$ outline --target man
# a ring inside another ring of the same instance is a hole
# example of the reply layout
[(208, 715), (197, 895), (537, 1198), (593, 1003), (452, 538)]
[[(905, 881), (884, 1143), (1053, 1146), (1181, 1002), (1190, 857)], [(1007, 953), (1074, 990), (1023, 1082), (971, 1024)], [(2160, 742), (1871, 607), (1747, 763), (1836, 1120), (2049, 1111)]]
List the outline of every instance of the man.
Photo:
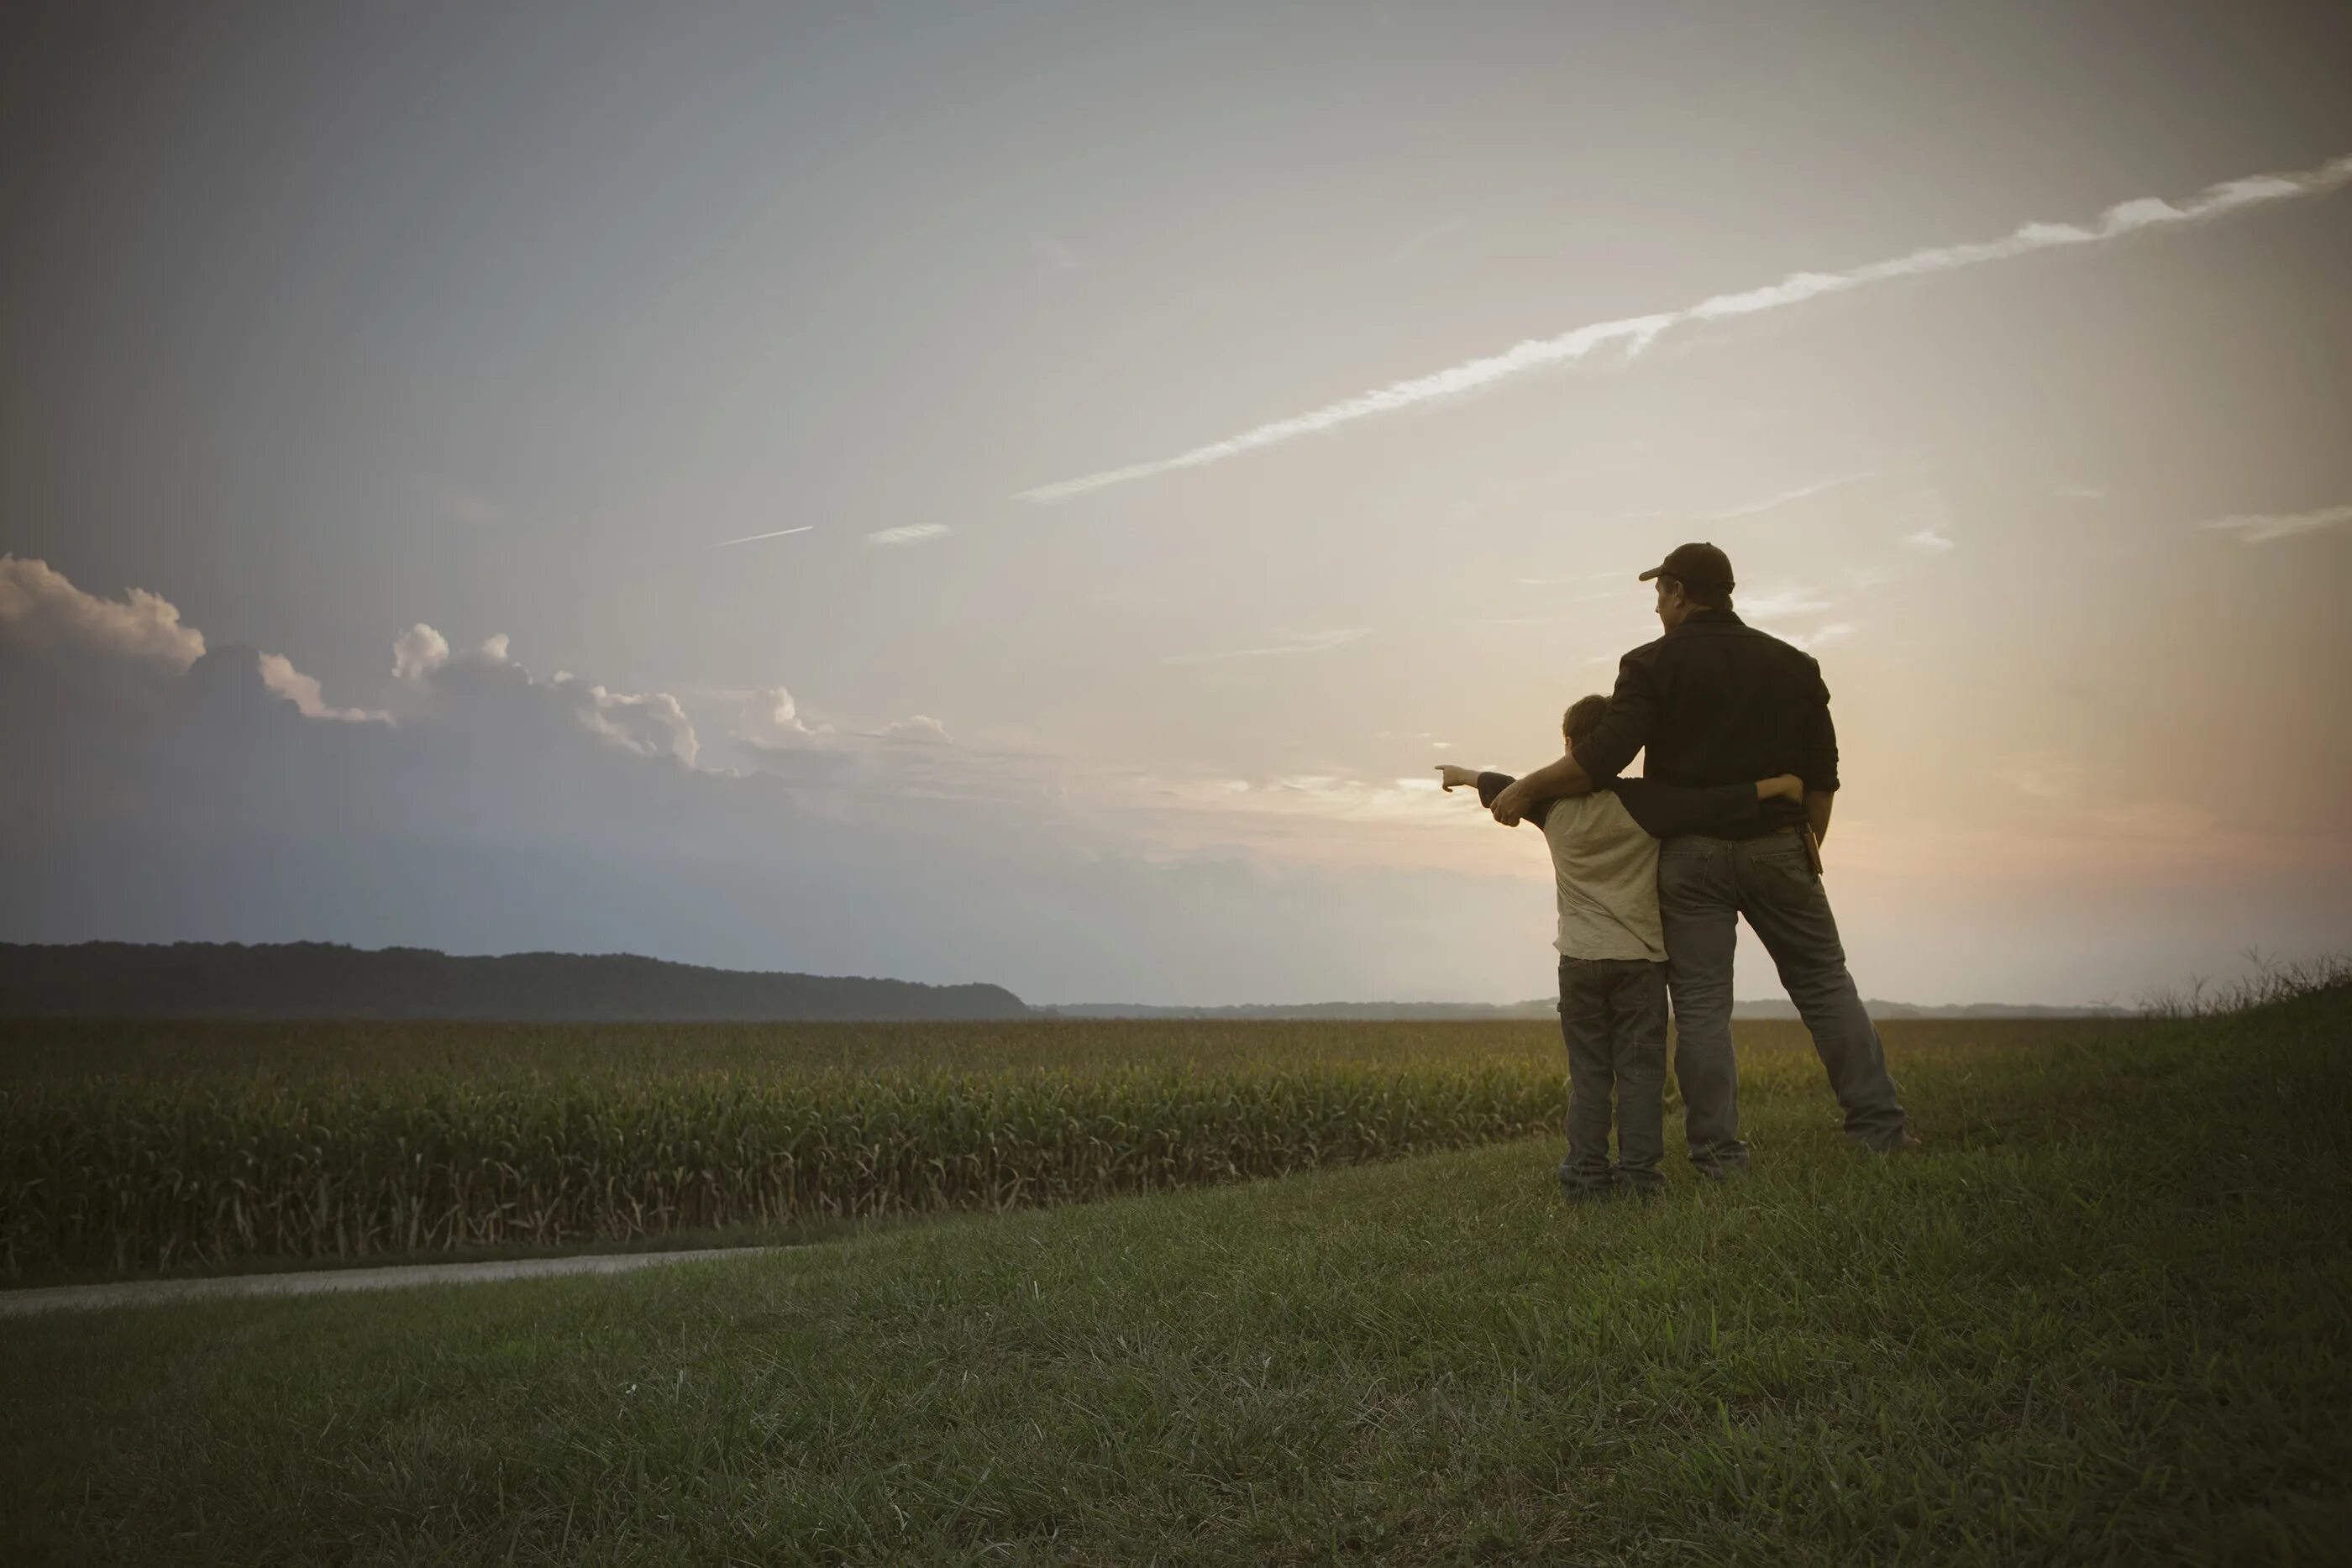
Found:
[(1685, 1099), (1688, 1154), (1701, 1175), (1725, 1180), (1746, 1169), (1749, 1151), (1738, 1134), (1736, 1068), (1730, 1028), (1736, 921), (1744, 915), (1769, 954), (1809, 1031), (1844, 1112), (1847, 1136), (1864, 1148), (1885, 1153), (1915, 1145), (1876, 1033), (1853, 982), (1819, 873), (1818, 844), (1826, 834), (1838, 780), (1836, 739), (1817, 662), (1796, 648), (1745, 625), (1730, 608), (1736, 580), (1727, 555), (1709, 542), (1680, 545), (1640, 580), (1656, 580), (1656, 610), (1665, 635), (1625, 655), (1605, 716), (1562, 758), (1502, 790), (1492, 805), (1497, 821), (1514, 824), (1538, 800), (1586, 793), (1645, 751), (1644, 777), (1684, 787), (1714, 788), (1793, 771), (1805, 781), (1803, 802), (1765, 801), (1753, 820), (1668, 838), (1659, 852), (1658, 891), (1676, 1030), (1675, 1075)]
[[(1557, 1175), (1565, 1197), (1575, 1202), (1625, 1193), (1651, 1196), (1664, 1189), (1663, 1091), (1665, 1068), (1668, 990), (1658, 894), (1659, 840), (1683, 833), (1708, 831), (1753, 820), (1764, 800), (1801, 799), (1801, 780), (1793, 775), (1712, 789), (1682, 789), (1650, 779), (1616, 779), (1578, 798), (1536, 801), (1526, 812), (1544, 836), (1555, 870), (1560, 1022), (1570, 1071), (1568, 1151)], [(1438, 769), (1444, 790), (1474, 786), (1485, 806), (1513, 782), (1507, 775), (1442, 765)], [(1562, 717), (1564, 741), (1571, 746), (1601, 724), (1609, 699), (1593, 695), (1577, 701)], [(1613, 1104), (1618, 1157), (1609, 1154)]]

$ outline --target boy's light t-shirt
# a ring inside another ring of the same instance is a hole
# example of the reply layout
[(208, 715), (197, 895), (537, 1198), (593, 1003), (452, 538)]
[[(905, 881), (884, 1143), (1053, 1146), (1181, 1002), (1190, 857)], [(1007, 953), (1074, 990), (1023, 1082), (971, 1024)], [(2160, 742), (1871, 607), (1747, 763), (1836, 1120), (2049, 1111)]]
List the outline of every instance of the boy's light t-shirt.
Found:
[(1582, 797), (1551, 801), (1541, 826), (1555, 868), (1558, 924), (1555, 946), (1562, 956), (1579, 959), (1665, 960), (1656, 883), (1659, 841), (1640, 827), (1614, 791), (1604, 790)]

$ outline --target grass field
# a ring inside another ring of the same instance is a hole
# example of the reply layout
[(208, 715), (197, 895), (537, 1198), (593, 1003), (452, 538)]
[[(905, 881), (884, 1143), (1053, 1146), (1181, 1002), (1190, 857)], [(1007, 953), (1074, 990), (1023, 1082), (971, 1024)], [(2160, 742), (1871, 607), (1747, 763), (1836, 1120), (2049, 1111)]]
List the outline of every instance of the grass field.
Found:
[(0, 1512), (24, 1561), (109, 1563), (1126, 1563), (2344, 1562), (2352, 1534), (2352, 990), (2336, 989), (2246, 1014), (2084, 1030), (1985, 1026), (1930, 1046), (1891, 1029), (1890, 1052), (1928, 1149), (1891, 1162), (1845, 1149), (1814, 1067), (1787, 1040), (1750, 1041), (1742, 1082), (1758, 1168), (1732, 1188), (1701, 1188), (1680, 1169), (1661, 1202), (1568, 1210), (1556, 1198), (1551, 1136), (1246, 1184), (919, 1225), (801, 1251), (635, 1276), (26, 1320), (0, 1340)]
[[(1527, 1136), (1558, 1125), (1563, 1106), (1561, 1047), (1548, 1024), (1069, 1021), (1003, 1025), (642, 1027), (411, 1024), (16, 1023), (0, 1032), (0, 1276), (16, 1282), (654, 1244), (677, 1237), (801, 1236), (840, 1224), (1061, 1203), (1288, 1174)], [(1904, 1025), (1896, 1039), (1924, 1061), (2000, 1040), (2016, 1047), (2053, 1037), (2051, 1025)], [(1746, 1031), (1762, 1075), (1811, 1072), (1795, 1025), (1759, 1024)]]

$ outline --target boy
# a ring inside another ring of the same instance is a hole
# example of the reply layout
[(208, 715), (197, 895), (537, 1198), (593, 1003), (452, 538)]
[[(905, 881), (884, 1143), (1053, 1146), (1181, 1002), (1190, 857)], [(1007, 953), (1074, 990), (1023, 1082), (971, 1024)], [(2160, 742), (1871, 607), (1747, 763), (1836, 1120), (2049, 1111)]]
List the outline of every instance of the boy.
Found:
[[(1657, 896), (1658, 840), (1676, 834), (1710, 831), (1754, 815), (1766, 800), (1802, 800), (1802, 779), (1786, 775), (1756, 782), (1707, 789), (1675, 787), (1643, 779), (1610, 779), (1587, 795), (1547, 801), (1526, 813), (1544, 832), (1555, 865), (1560, 1018), (1570, 1064), (1569, 1152), (1558, 1176), (1570, 1200), (1662, 1190), (1663, 1103), (1668, 1009), (1665, 954)], [(1486, 807), (1513, 781), (1508, 776), (1440, 766), (1444, 789), (1473, 786)], [(1563, 716), (1563, 735), (1570, 746), (1600, 723), (1609, 701), (1597, 694), (1579, 700)], [(1609, 1159), (1612, 1091), (1617, 1122), (1617, 1161)]]

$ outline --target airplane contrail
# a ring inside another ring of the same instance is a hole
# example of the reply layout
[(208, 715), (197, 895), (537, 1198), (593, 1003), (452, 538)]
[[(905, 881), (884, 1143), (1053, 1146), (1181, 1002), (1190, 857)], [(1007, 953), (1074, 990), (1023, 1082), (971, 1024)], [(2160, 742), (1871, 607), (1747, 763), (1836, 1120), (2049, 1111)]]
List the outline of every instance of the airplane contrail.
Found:
[(709, 548), (722, 548), (788, 536), (812, 530), (814, 525), (808, 525), (719, 542)]
[(1672, 328), (1766, 311), (1888, 280), (1980, 266), (2044, 250), (2096, 244), (2162, 225), (2205, 222), (2256, 205), (2326, 194), (2352, 183), (2352, 153), (2311, 170), (2250, 176), (2216, 184), (2180, 204), (2147, 196), (2117, 204), (2089, 224), (2028, 223), (2000, 239), (1928, 248), (1838, 272), (1798, 272), (1777, 284), (1715, 296), (1682, 309), (1589, 324), (1550, 338), (1524, 340), (1507, 350), (1367, 392), (1163, 459), (1143, 462), (1019, 491), (1014, 499), (1047, 504), (1106, 487), (1214, 463), (1336, 426), (1472, 391), (1539, 367), (1574, 364), (1606, 344), (1622, 343), (1630, 359)]

